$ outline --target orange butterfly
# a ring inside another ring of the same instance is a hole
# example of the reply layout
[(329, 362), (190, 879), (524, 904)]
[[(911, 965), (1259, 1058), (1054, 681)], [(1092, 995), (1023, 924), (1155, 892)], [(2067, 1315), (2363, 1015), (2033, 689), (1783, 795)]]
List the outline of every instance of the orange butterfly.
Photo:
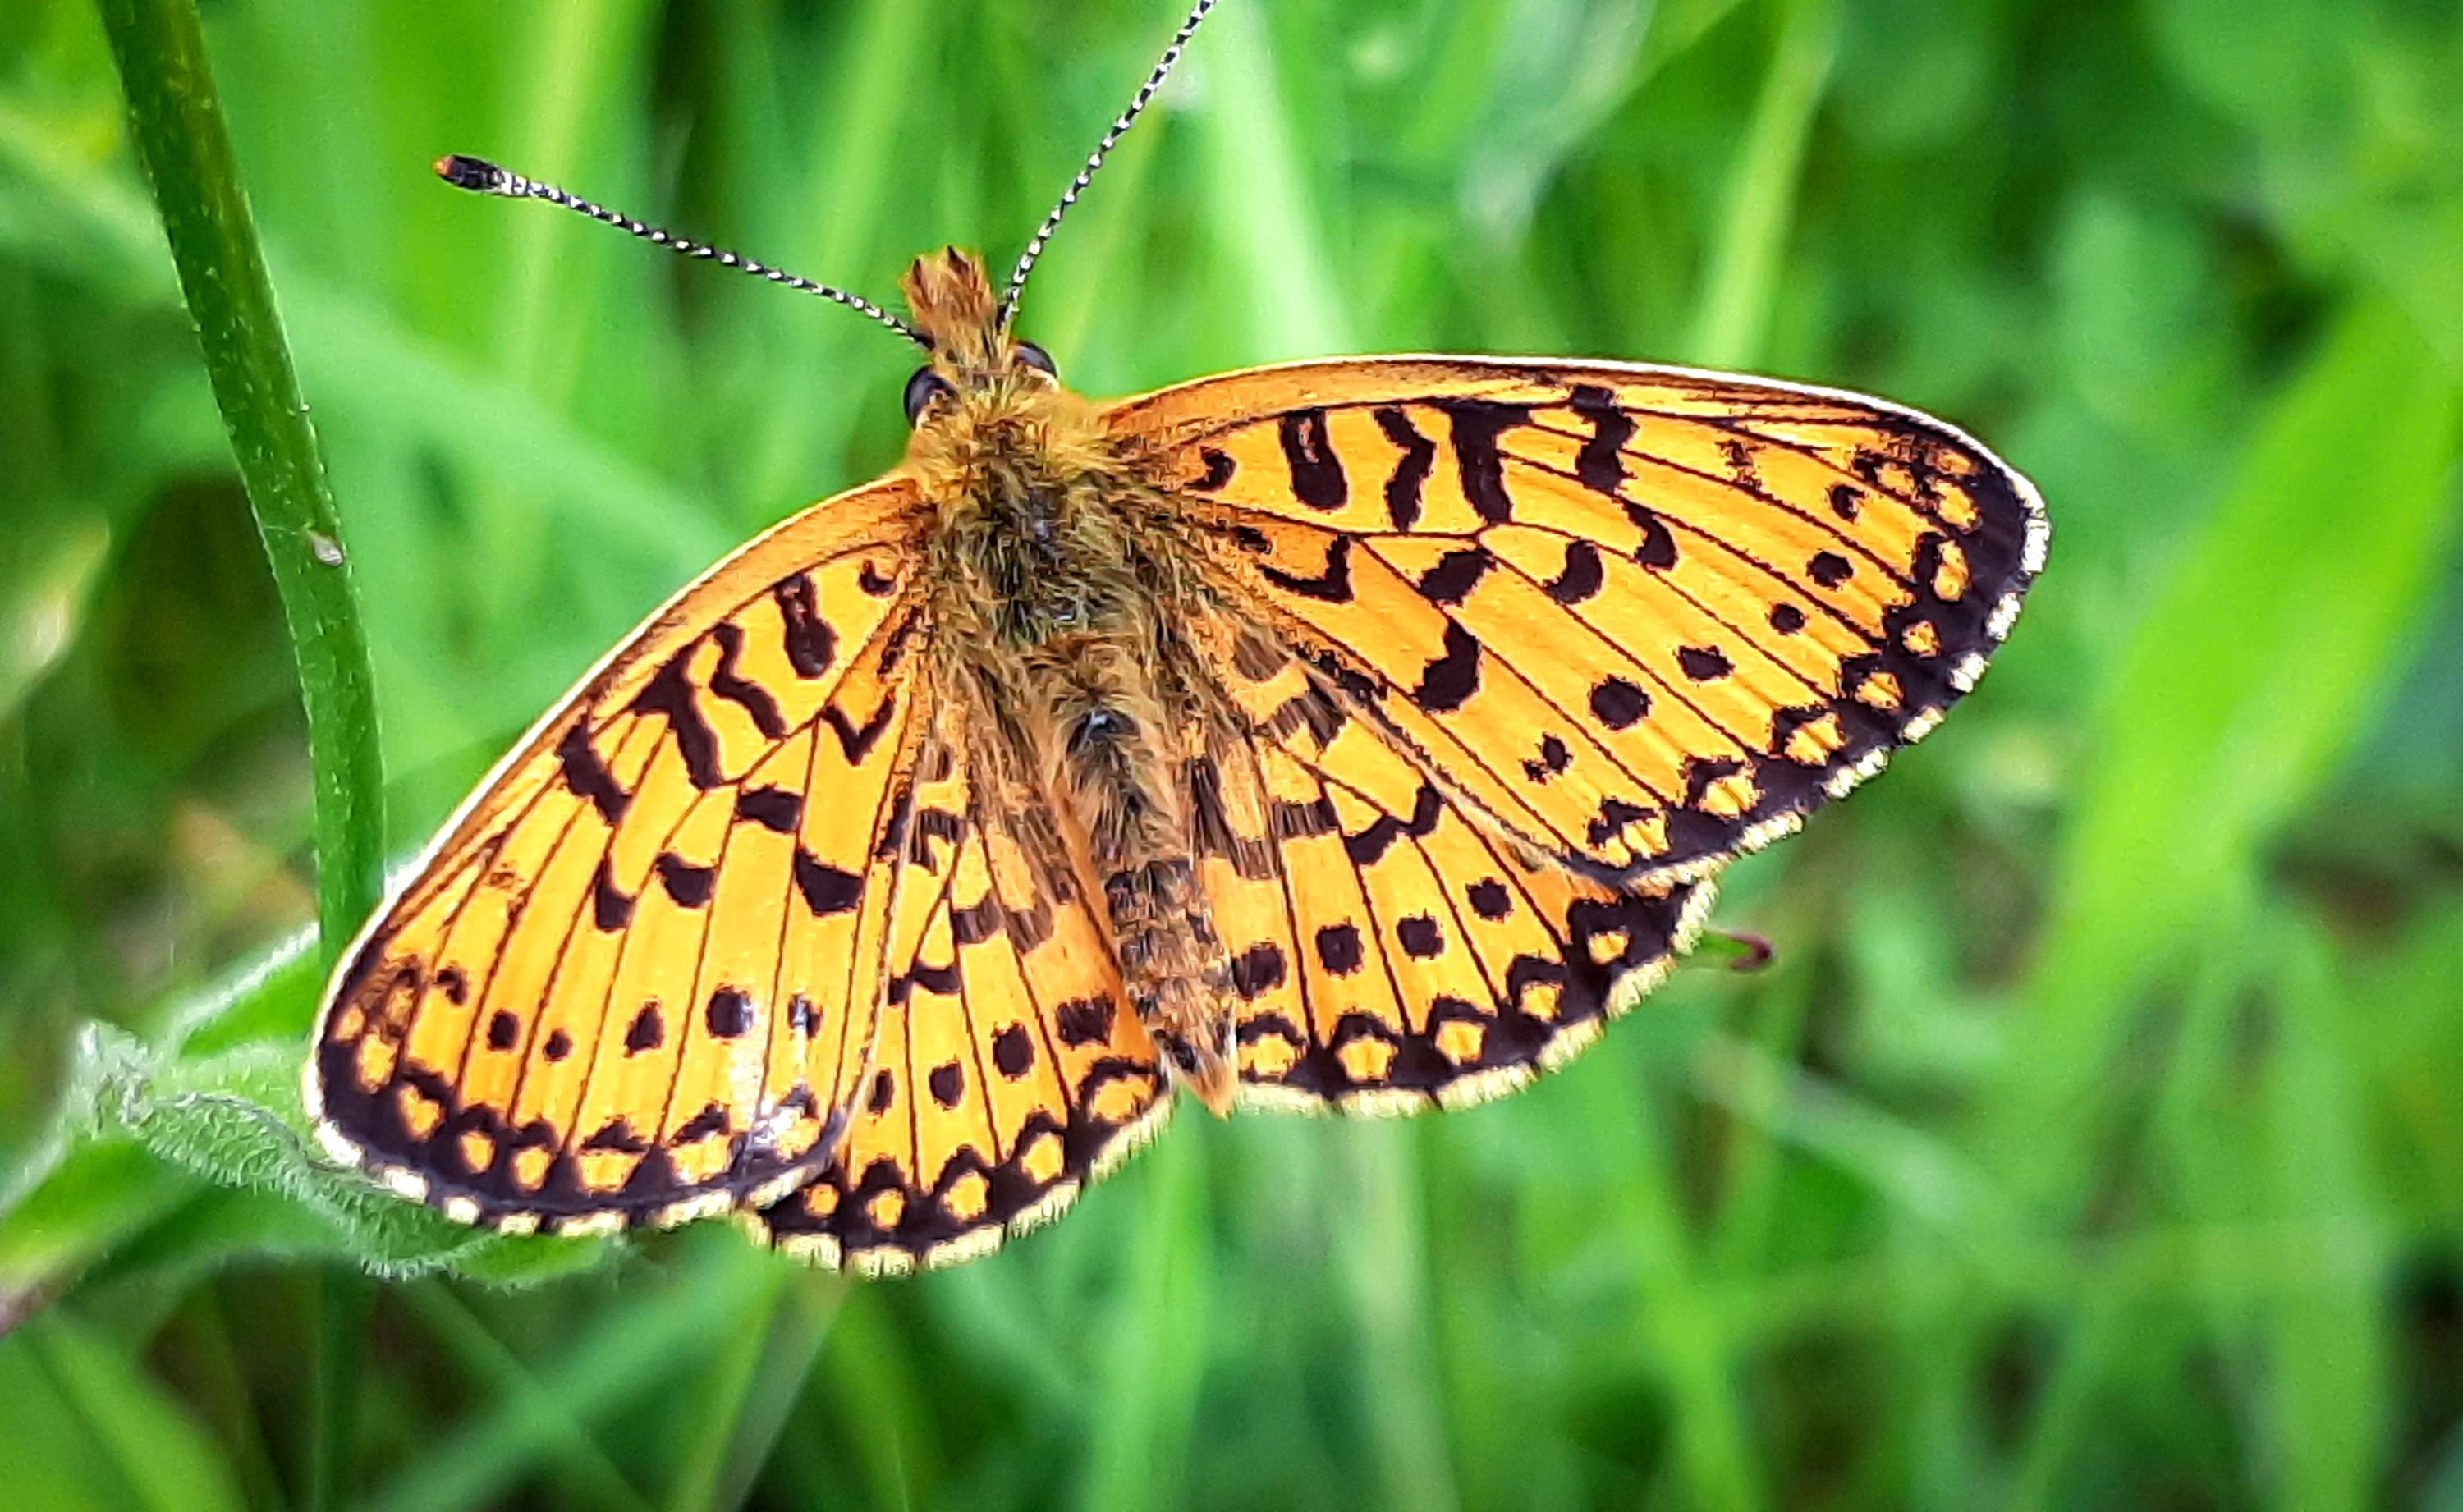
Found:
[(548, 201), (855, 307), (929, 352), (905, 395), (914, 430), (903, 466), (777, 526), (685, 590), (622, 644), (505, 759), (346, 956), (331, 985), (306, 1083), (328, 1149), (460, 1220), (580, 1234), (735, 1211), (782, 1248), (874, 1273), (963, 1261), (1050, 1217), (1151, 1134), (1183, 1087), (1206, 1105), (1397, 1112), (1493, 1098), (1572, 1057), (1665, 974), (1709, 910), (1714, 872), (1871, 773), (1973, 685), (2044, 557), (2047, 525), (2032, 486), (1968, 436), (1929, 417), (1864, 397), (1724, 375), (1604, 362), (1423, 356), (1326, 360), (1251, 370), (1098, 406), (1058, 386), (1050, 357), (1009, 333), (1018, 290), (1056, 225), (1160, 84), (1213, 0), (1203, 0), (995, 295), (979, 261), (952, 249), (916, 261), (903, 283), (913, 325), (851, 295), (676, 238), (469, 158), (438, 164), (461, 187)]

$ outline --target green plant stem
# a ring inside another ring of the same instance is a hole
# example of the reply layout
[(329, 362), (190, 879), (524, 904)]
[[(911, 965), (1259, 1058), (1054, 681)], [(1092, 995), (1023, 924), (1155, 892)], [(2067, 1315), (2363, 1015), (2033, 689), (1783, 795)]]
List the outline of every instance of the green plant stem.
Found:
[(212, 388), (271, 565), (297, 662), (310, 738), (317, 858), (316, 893), (321, 937), (329, 962), (377, 901), (381, 875), (382, 793), (370, 659), (353, 579), (317, 442), (301, 397), (205, 54), (201, 24), (192, 0), (98, 0), (128, 104), (134, 140), (157, 203)]
[(352, 1457), (357, 1440), (357, 1405), (364, 1368), (368, 1317), (374, 1294), (366, 1276), (338, 1266), (327, 1266), (317, 1277), (317, 1329), (309, 1443), (309, 1470), (303, 1505), (310, 1512), (328, 1512), (343, 1504), (346, 1491), (354, 1482)]

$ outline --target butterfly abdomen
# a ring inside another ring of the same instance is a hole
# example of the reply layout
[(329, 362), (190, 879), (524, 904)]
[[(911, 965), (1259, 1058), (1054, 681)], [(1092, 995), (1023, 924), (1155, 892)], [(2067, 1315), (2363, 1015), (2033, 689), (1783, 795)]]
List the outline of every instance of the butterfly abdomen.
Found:
[(1130, 1007), (1210, 1107), (1226, 1107), (1233, 1087), (1229, 1038), (1230, 968), (1195, 881), (1188, 821), (1167, 757), (1173, 717), (1159, 698), (1144, 645), (1132, 627), (1053, 638), (1025, 658), (1025, 725), (1034, 732), (1045, 791), (1056, 807), (1071, 815), (1085, 849), (1086, 869), (1101, 884), (1110, 941)]
[(963, 682), (993, 708), (1004, 767), (1033, 776), (1032, 787), (1066, 824), (1076, 869), (1102, 897), (1100, 918), (1127, 1005), (1200, 1099), (1221, 1112), (1233, 1094), (1232, 971), (1195, 876), (1190, 825), (1178, 776), (1183, 727), (1191, 717), (1188, 668), (1166, 668), (1177, 588), (1193, 572), (1143, 478), (1085, 423), (1077, 400), (1057, 390), (992, 387), (972, 395), (917, 442), (909, 458), (939, 501), (939, 529), (930, 549), (938, 621), (949, 629), (944, 653), (964, 664)]

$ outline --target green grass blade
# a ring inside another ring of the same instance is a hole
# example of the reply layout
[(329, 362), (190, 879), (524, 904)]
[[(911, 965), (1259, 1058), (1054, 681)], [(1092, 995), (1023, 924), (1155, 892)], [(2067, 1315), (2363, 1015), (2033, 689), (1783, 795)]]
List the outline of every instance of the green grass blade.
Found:
[(373, 671), (338, 517), (295, 375), (207, 59), (199, 16), (191, 0), (101, 0), (99, 8), (129, 107), (132, 134), (156, 200), (211, 381), (284, 607), (307, 712), (315, 793), (318, 917), (329, 960), (373, 907), (381, 890), (383, 838), (381, 767), (376, 729)]
[(1746, 140), (1738, 151), (1725, 210), (1709, 260), (1710, 281), (1684, 354), (1687, 360), (1716, 368), (1749, 367), (1759, 361), (1781, 269), (1808, 139), (1832, 69), (1838, 26), (1837, 0), (1794, 0), (1786, 8), (1775, 55), (1763, 78)]
[[(43, 1320), (0, 1347), (32, 1361), (32, 1377), (9, 1394), (11, 1426), (22, 1412), (34, 1416), (44, 1404), (28, 1398), (52, 1394), (61, 1416), (75, 1425), (54, 1438), (51, 1446), (82, 1460), (77, 1477), (91, 1485), (115, 1487), (93, 1503), (143, 1512), (239, 1512), (244, 1503), (214, 1442), (179, 1404), (98, 1333), (56, 1318)], [(32, 1495), (26, 1505), (57, 1505), (36, 1491), (44, 1477), (7, 1474), (12, 1496)], [(0, 1470), (22, 1472), (14, 1455), (0, 1447)], [(21, 1372), (0, 1361), (0, 1382)]]

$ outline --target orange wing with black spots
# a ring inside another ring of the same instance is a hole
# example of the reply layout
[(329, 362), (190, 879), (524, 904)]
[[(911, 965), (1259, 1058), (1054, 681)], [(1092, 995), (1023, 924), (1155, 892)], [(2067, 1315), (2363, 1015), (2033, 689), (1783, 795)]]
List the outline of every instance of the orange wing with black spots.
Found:
[(1254, 628), (1210, 627), (1246, 739), (1219, 739), (1188, 767), (1198, 875), (1232, 963), (1244, 1106), (1398, 1112), (1468, 1105), (1506, 1093), (1570, 1059), (1659, 981), (1690, 942), (1712, 899), (1708, 879), (1632, 892), (1584, 877), (1508, 835), (1412, 763), (1383, 732), (1350, 711), (1304, 661)]
[(923, 734), (911, 652), (926, 627), (911, 581), (921, 508), (911, 484), (897, 478), (826, 501), (749, 545), (664, 607), (533, 731), (466, 806), (415, 875), (343, 958), (329, 992), (305, 1089), (329, 1150), (462, 1220), (575, 1232), (682, 1220), (799, 1185), (833, 1156), (870, 1050), (900, 890), (883, 840), (907, 822), (905, 773)]
[[(1086, 899), (1054, 810), (1037, 795), (972, 770), (960, 730), (924, 749), (909, 812), (890, 840), (905, 866), (890, 940), (888, 986), (878, 1037), (841, 1154), (817, 1179), (752, 1216), (753, 1226), (780, 1248), (828, 1266), (879, 1275), (956, 1264), (991, 1251), (1007, 1236), (1046, 1222), (1149, 1137), (1170, 1107), (1153, 1047), (1123, 999), (1121, 976)], [(945, 703), (942, 726), (963, 724), (967, 709)]]
[(1309, 657), (1340, 701), (1445, 789), (1512, 834), (1600, 879), (1631, 888), (1694, 876), (1785, 832), (1926, 731), (1975, 682), (2042, 561), (2048, 528), (2032, 486), (1973, 441), (1939, 421), (1871, 399), (1749, 378), (1653, 367), (1466, 358), (1384, 358), (1304, 363), (1201, 380), (1114, 405), (1105, 418), (1181, 495), (1189, 524), (1214, 539), (1234, 600)]

